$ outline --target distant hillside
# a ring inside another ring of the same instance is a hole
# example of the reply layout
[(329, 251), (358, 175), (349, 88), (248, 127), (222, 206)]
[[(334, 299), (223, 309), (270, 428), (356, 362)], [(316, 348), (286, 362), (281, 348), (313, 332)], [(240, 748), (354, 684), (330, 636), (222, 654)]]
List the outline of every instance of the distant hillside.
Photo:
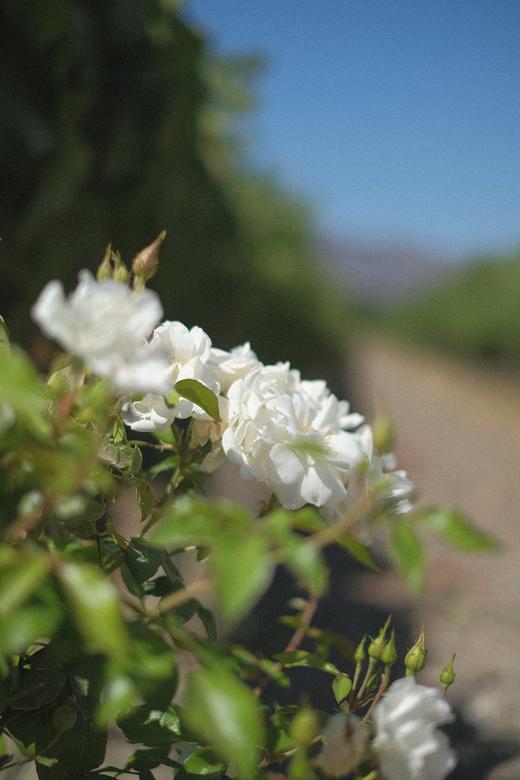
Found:
[(427, 344), (470, 359), (483, 360), (498, 366), (520, 368), (520, 254), (507, 258), (491, 258), (466, 264), (458, 268), (449, 283), (438, 286), (410, 302), (397, 307), (387, 314), (383, 319), (384, 326), (392, 332), (421, 344)]
[(321, 241), (319, 250), (322, 257), (334, 276), (346, 284), (354, 301), (372, 306), (392, 306), (397, 302), (427, 289), (453, 271), (453, 266), (446, 261), (438, 259), (419, 248), (403, 245), (386, 245), (381, 243), (359, 242), (326, 238)]

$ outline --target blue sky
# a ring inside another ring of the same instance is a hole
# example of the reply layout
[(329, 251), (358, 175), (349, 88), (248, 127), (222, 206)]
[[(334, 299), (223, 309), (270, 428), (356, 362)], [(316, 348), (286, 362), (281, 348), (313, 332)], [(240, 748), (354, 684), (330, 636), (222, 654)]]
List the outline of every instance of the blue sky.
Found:
[(411, 242), (454, 257), (495, 248), (506, 249), (520, 246), (520, 0), (186, 0), (186, 13), (207, 32), (216, 51), (235, 53), (262, 52), (269, 66), (258, 82), (259, 107), (248, 126), (253, 143), (250, 159), (261, 167), (276, 172), (287, 187), (306, 196), (315, 207), (319, 227), (338, 236)]

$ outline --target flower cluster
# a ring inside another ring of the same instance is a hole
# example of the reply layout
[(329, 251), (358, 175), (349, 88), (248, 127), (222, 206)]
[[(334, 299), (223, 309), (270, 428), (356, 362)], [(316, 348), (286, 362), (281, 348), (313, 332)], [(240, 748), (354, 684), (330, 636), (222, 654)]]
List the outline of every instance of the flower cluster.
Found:
[[(373, 715), (375, 737), (372, 741), (371, 746), (378, 759), (383, 777), (387, 780), (444, 780), (455, 766), (456, 760), (447, 738), (437, 727), (453, 720), (451, 708), (438, 689), (417, 684), (411, 675), (395, 681), (375, 707)], [(318, 765), (329, 775), (343, 777), (355, 769), (363, 758), (370, 735), (370, 728), (356, 716), (338, 713), (330, 719), (323, 734), (324, 747), (318, 759)]]
[[(76, 291), (66, 300), (60, 283), (52, 282), (45, 288), (33, 309), (33, 315), (44, 331), (85, 361), (92, 371), (109, 380), (117, 392), (127, 395), (122, 408), (125, 425), (138, 432), (159, 432), (169, 427), (175, 419), (192, 419), (190, 443), (194, 447), (212, 444), (201, 466), (211, 471), (226, 459), (239, 467), (242, 477), (255, 479), (267, 486), (285, 508), (296, 509), (310, 503), (331, 517), (348, 510), (367, 491), (380, 495), (400, 512), (409, 509), (408, 497), (412, 487), (404, 472), (396, 471), (386, 474), (388, 461), (374, 452), (372, 431), (360, 415), (350, 413), (348, 402), (339, 400), (321, 380), (307, 381), (287, 363), (263, 365), (247, 343), (230, 351), (214, 348), (208, 335), (199, 327), (188, 328), (180, 322), (168, 321), (156, 326), (163, 312), (158, 297), (152, 291), (132, 292), (126, 285), (109, 279), (97, 282), (84, 270)], [(186, 379), (196, 380), (217, 396), (221, 422), (215, 423), (206, 411), (193, 401), (175, 395), (176, 382)]]

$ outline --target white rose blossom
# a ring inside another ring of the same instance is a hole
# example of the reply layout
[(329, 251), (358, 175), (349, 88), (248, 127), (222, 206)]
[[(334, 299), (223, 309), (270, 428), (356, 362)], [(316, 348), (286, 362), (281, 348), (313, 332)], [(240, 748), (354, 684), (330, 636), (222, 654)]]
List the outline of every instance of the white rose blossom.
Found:
[(162, 307), (157, 294), (149, 290), (134, 292), (124, 284), (113, 280), (96, 281), (89, 271), (84, 270), (79, 273), (79, 282), (74, 292), (66, 299), (61, 282), (52, 281), (45, 286), (32, 309), (32, 316), (43, 331), (67, 350), (80, 357), (93, 372), (109, 381), (116, 391), (123, 393), (164, 393), (169, 386), (167, 357), (160, 345), (152, 345), (147, 340), (162, 315)]
[(446, 735), (435, 727), (453, 721), (453, 715), (450, 707), (438, 689), (417, 684), (411, 676), (397, 680), (391, 685), (385, 696), (375, 707), (373, 717), (376, 734), (372, 744), (379, 760), (383, 776), (387, 780), (444, 780), (456, 765), (455, 756), (449, 745)]
[(328, 775), (342, 777), (355, 770), (364, 756), (370, 734), (369, 728), (357, 716), (337, 713), (329, 719), (322, 736), (324, 746), (316, 761), (317, 766)]
[(219, 383), (223, 393), (227, 392), (232, 383), (237, 380), (244, 377), (253, 369), (261, 365), (255, 353), (251, 348), (250, 343), (247, 342), (242, 345), (232, 348), (229, 352), (222, 349), (212, 348), (209, 356), (209, 366), (211, 369), (214, 377)]
[(326, 512), (334, 513), (346, 497), (349, 474), (358, 462), (367, 456), (363, 431), (354, 433), (343, 428), (360, 424), (361, 417), (348, 415), (348, 403), (339, 400), (328, 390), (323, 382), (307, 382), (301, 380), (298, 372), (290, 369), (288, 363), (254, 369), (244, 378), (233, 383), (228, 391), (229, 409), (229, 422), (222, 438), (222, 446), (227, 457), (241, 468), (241, 473), (266, 483), (285, 508), (297, 509), (308, 503), (323, 508)]
[[(159, 350), (167, 355), (168, 363), (168, 391), (173, 391), (176, 382), (185, 379), (195, 379), (203, 384), (219, 396), (220, 386), (208, 365), (211, 349), (211, 339), (198, 325), (190, 329), (178, 321), (166, 321), (155, 329), (150, 344), (152, 349)], [(163, 398), (155, 395), (147, 395), (142, 400), (124, 403), (123, 418), (126, 425), (135, 431), (159, 432), (169, 427), (175, 418), (184, 419), (191, 417), (198, 420), (211, 421), (210, 416), (194, 403), (181, 397), (173, 408), (169, 408)]]

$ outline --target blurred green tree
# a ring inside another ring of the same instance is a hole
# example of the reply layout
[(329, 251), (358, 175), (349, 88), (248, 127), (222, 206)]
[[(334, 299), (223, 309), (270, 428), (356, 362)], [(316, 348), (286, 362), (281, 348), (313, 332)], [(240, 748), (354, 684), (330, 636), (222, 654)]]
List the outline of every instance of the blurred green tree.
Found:
[(273, 181), (247, 169), (242, 158), (237, 116), (253, 104), (251, 81), (261, 64), (257, 57), (215, 58), (200, 32), (184, 18), (181, 4), (172, 0), (3, 0), (0, 10), (0, 44), (2, 111), (0, 162), (8, 187), (0, 207), (5, 271), (0, 294), (0, 308), (18, 339), (27, 337), (28, 308), (47, 279), (58, 276), (71, 285), (79, 267), (95, 268), (109, 240), (127, 259), (163, 229), (169, 231), (155, 285), (160, 290), (167, 316), (206, 328), (216, 344), (226, 347), (249, 338), (265, 361), (280, 355), (279, 342), (283, 337), (284, 353), (305, 370), (322, 371), (337, 361), (347, 319), (346, 310), (313, 264), (312, 227), (308, 212)]

